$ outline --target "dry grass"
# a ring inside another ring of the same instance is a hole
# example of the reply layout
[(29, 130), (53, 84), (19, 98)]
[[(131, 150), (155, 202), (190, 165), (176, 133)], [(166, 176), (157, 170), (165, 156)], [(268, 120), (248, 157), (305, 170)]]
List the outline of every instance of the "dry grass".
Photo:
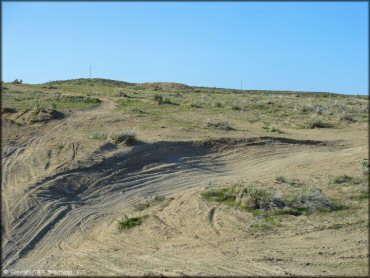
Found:
[(147, 216), (129, 217), (126, 215), (125, 215), (122, 220), (118, 222), (118, 228), (121, 230), (127, 229), (131, 229), (142, 224), (144, 220)]
[(210, 120), (208, 120), (206, 124), (207, 127), (210, 128), (218, 129), (223, 130), (233, 130), (233, 129), (228, 122), (224, 121)]
[(100, 132), (93, 132), (89, 134), (89, 139), (102, 140), (106, 140), (108, 138), (107, 134)]
[(110, 135), (110, 139), (116, 144), (125, 143), (123, 144), (129, 145), (133, 145), (136, 141), (136, 134), (132, 131), (122, 131), (124, 132), (117, 133), (113, 133)]
[[(202, 193), (202, 197), (209, 201), (214, 201), (224, 203), (230, 206), (246, 209), (270, 211), (277, 210), (279, 214), (289, 214), (298, 215), (304, 212), (309, 213), (317, 211), (332, 211), (342, 209), (345, 207), (334, 201), (321, 190), (314, 187), (305, 187), (295, 191), (283, 193), (273, 190), (251, 184), (247, 184), (243, 181), (239, 181), (226, 188), (208, 190)], [(286, 182), (284, 178), (280, 176), (279, 180)]]

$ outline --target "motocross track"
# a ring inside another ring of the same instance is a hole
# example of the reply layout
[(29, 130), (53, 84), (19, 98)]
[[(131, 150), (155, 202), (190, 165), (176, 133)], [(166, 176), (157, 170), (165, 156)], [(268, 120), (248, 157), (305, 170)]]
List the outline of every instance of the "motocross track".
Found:
[[(359, 209), (357, 218), (346, 218), (340, 225), (328, 216), (323, 222), (308, 223), (305, 217), (292, 217), (288, 229), (265, 235), (247, 233), (243, 227), (253, 220), (250, 214), (201, 200), (199, 192), (204, 188), (222, 184), (241, 177), (249, 181), (272, 182), (277, 175), (286, 174), (323, 182), (345, 171), (355, 174), (357, 167), (353, 162), (367, 157), (367, 131), (362, 127), (356, 127), (351, 130), (316, 131), (309, 133), (296, 133), (295, 138), (248, 136), (244, 138), (188, 141), (156, 141), (142, 136), (134, 146), (88, 143), (80, 131), (86, 126), (98, 123), (103, 125), (115, 120), (111, 112), (115, 103), (105, 100), (100, 106), (72, 113), (66, 117), (33, 127), (18, 126), (8, 121), (3, 121), (2, 202), (3, 270), (68, 270), (70, 275), (123, 275), (289, 275), (366, 274), (364, 266), (368, 258), (368, 230), (358, 219), (367, 220), (367, 208)], [(118, 232), (117, 222), (126, 213), (134, 213), (133, 206), (154, 195), (166, 195), (166, 201), (143, 212), (148, 215), (143, 225), (129, 231)]]

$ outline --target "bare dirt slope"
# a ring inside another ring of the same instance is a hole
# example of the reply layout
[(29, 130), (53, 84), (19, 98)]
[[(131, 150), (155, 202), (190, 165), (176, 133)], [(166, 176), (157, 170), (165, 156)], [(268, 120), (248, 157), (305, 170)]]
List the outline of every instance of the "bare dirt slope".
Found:
[[(364, 125), (349, 129), (295, 133), (297, 139), (255, 136), (248, 134), (229, 145), (230, 140), (198, 141), (155, 141), (151, 138), (140, 138), (134, 146), (116, 145), (109, 143), (87, 142), (82, 131), (86, 126), (123, 120), (112, 114), (114, 103), (106, 99), (100, 106), (75, 112), (68, 117), (30, 128), (22, 127), (3, 122), (4, 135), (2, 172), (3, 210), (3, 254), (4, 270), (70, 270), (72, 274), (120, 274), (139, 275), (148, 274), (183, 275), (273, 275), (326, 274), (365, 275), (367, 271), (367, 211), (366, 202), (359, 205), (354, 211), (310, 216), (288, 216), (282, 220), (281, 225), (270, 231), (259, 231), (250, 227), (256, 220), (253, 215), (218, 203), (207, 202), (199, 196), (204, 187), (212, 187), (242, 178), (250, 182), (274, 184), (276, 176), (283, 175), (293, 176), (322, 187), (326, 186), (334, 176), (345, 173), (357, 176), (362, 161), (367, 155), (367, 137)], [(142, 225), (127, 231), (117, 230), (117, 222), (124, 215), (148, 215)], [(166, 200), (143, 211), (135, 211), (134, 207), (148, 197), (166, 195)]]

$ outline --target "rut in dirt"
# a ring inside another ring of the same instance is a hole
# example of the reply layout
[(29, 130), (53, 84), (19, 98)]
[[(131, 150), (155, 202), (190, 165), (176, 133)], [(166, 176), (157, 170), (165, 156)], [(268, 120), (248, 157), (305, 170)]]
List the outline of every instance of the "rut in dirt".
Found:
[[(229, 170), (225, 167), (228, 162), (222, 152), (227, 150), (249, 148), (247, 147), (270, 145), (274, 148), (286, 148), (290, 150), (293, 145), (297, 147), (297, 152), (302, 146), (309, 147), (327, 146), (328, 142), (269, 137), (256, 137), (258, 138), (236, 139), (223, 138), (205, 141), (175, 142), (164, 141), (151, 143), (139, 142), (131, 148), (116, 151), (112, 156), (96, 164), (90, 165), (82, 161), (79, 167), (59, 172), (49, 177), (44, 178), (31, 186), (19, 202), (13, 204), (8, 208), (16, 216), (13, 222), (8, 224), (3, 247), (4, 252), (3, 257), (6, 267), (13, 266), (35, 249), (43, 241), (42, 248), (48, 248), (52, 250), (57, 243), (79, 232), (79, 225), (94, 225), (94, 221), (87, 221), (94, 215), (93, 219), (103, 218), (110, 214), (114, 215), (117, 211), (136, 202), (142, 197), (158, 194), (166, 194), (187, 188), (197, 186), (207, 179), (225, 176)], [(98, 152), (111, 151), (114, 146), (104, 144)]]

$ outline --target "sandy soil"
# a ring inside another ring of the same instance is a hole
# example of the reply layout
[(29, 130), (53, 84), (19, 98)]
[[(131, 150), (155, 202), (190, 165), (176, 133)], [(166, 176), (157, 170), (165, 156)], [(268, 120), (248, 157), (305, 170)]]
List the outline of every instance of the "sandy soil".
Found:
[[(283, 175), (297, 177), (323, 187), (335, 176), (344, 173), (357, 175), (362, 159), (367, 158), (368, 148), (367, 127), (362, 123), (347, 129), (303, 131), (285, 134), (283, 139), (257, 136), (251, 132), (231, 145), (221, 139), (209, 145), (201, 141), (159, 141), (147, 134), (139, 136), (139, 142), (131, 147), (87, 140), (82, 130), (89, 125), (121, 121), (112, 112), (115, 103), (105, 100), (100, 106), (76, 112), (65, 118), (33, 126), (19, 126), (3, 120), (2, 202), (3, 252), (3, 269), (10, 271), (41, 270), (68, 271), (61, 274), (128, 275), (162, 274), (167, 275), (366, 275), (368, 256), (367, 206), (363, 203), (354, 213), (311, 216), (288, 216), (282, 226), (272, 232), (262, 233), (249, 228), (255, 219), (252, 214), (202, 200), (199, 193), (205, 188), (221, 185), (239, 178), (254, 182), (273, 184), (276, 176)], [(125, 214), (148, 214), (143, 224), (129, 231), (118, 231), (117, 222)], [(140, 212), (133, 210), (133, 206), (154, 195), (166, 195), (165, 201)]]

